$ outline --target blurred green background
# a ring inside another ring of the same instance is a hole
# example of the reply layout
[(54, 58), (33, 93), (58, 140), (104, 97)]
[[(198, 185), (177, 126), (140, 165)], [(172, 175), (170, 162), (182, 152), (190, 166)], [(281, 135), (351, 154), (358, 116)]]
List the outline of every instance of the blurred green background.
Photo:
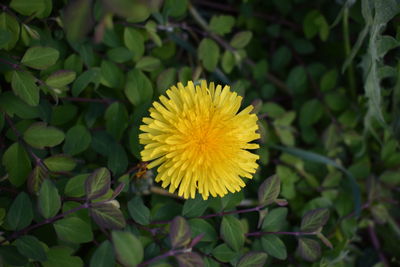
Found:
[[(189, 266), (395, 266), (400, 264), (399, 192), (400, 188), (400, 90), (399, 73), (400, 3), (396, 0), (269, 0), (229, 0), (225, 1), (181, 0), (10, 0), (0, 4), (0, 223), (0, 266)], [(243, 106), (254, 104), (260, 127), (259, 171), (242, 191), (222, 198), (183, 200), (169, 194), (153, 181), (155, 170), (147, 170), (140, 158), (139, 127), (151, 104), (172, 85), (203, 79), (230, 87), (244, 97)]]

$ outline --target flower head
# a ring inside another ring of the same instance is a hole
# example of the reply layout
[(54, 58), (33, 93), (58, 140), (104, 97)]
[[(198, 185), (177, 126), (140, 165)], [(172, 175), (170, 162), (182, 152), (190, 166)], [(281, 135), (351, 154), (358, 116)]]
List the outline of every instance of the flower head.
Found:
[(148, 168), (158, 166), (156, 180), (158, 182), (162, 181), (162, 187), (169, 187), (169, 191), (173, 192), (179, 188), (178, 195), (187, 198), (194, 198), (197, 190), (205, 200), (210, 196), (222, 196), (230, 192), (240, 191), (245, 185), (241, 177), (252, 178), (258, 166), (256, 162), (259, 156), (246, 150), (260, 147), (250, 142), (259, 138), (257, 120), (257, 116), (250, 113), (254, 106), (249, 106), (238, 113), (243, 98), (230, 90), (230, 86), (226, 86), (222, 89), (221, 85), (216, 86), (212, 82), (208, 87), (205, 81), (196, 86), (190, 81), (185, 88), (180, 82), (166, 91), (166, 96), (160, 96), (159, 102), (155, 101), (149, 111), (151, 116), (143, 118), (144, 124), (139, 127), (142, 132), (139, 136), (140, 143), (145, 145), (141, 155), (143, 161), (150, 161)]

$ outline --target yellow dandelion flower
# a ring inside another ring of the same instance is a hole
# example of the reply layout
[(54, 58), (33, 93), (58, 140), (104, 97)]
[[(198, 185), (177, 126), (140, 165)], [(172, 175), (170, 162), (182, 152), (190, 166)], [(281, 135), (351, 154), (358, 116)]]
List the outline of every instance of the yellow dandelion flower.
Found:
[(240, 177), (251, 178), (258, 167), (256, 160), (260, 157), (246, 149), (257, 149), (259, 145), (250, 142), (259, 138), (256, 114), (250, 114), (254, 106), (249, 106), (238, 113), (243, 98), (230, 90), (230, 86), (226, 86), (222, 89), (221, 85), (216, 86), (211, 82), (209, 88), (204, 80), (197, 87), (190, 81), (185, 88), (180, 82), (166, 91), (167, 96), (160, 96), (159, 101), (155, 101), (149, 110), (150, 116), (143, 119), (144, 124), (139, 127), (142, 132), (139, 136), (140, 143), (145, 145), (141, 155), (143, 161), (150, 161), (148, 168), (158, 166), (157, 171), (156, 182), (162, 182), (162, 187), (167, 188), (172, 193), (179, 188), (178, 195), (186, 198), (194, 198), (197, 190), (205, 200), (210, 196), (223, 196), (229, 192), (239, 191), (246, 185)]

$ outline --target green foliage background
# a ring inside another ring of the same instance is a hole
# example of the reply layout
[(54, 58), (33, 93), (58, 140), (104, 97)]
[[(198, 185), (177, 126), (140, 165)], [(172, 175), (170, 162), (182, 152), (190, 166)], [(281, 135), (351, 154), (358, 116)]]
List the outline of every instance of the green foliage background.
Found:
[[(400, 89), (398, 60), (400, 40), (399, 0), (315, 0), (230, 0), (222, 1), (192, 0), (75, 0), (71, 1), (31, 0), (11, 0), (0, 3), (0, 157), (0, 266), (178, 266), (386, 266), (400, 264), (399, 194), (400, 184)], [(186, 201), (168, 193), (153, 182), (154, 170), (146, 170), (140, 159), (139, 126), (151, 103), (171, 85), (202, 79), (228, 85), (244, 97), (244, 105), (253, 104), (258, 115), (261, 135), (259, 170), (242, 192), (204, 201), (200, 198)]]

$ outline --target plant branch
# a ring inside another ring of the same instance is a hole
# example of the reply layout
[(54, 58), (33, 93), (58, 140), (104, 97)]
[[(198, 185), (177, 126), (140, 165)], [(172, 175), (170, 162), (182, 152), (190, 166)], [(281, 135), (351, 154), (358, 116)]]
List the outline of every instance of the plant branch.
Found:
[(2, 62), (8, 65), (15, 70), (20, 70), (20, 66), (18, 64), (10, 62), (2, 58), (0, 58), (0, 62)]
[[(235, 214), (247, 213), (250, 212), (259, 211), (264, 207), (262, 206), (256, 206), (256, 207), (238, 210), (228, 211), (215, 213), (201, 216), (195, 218), (206, 219), (212, 218), (214, 217), (218, 217), (226, 215)], [(154, 221), (150, 223), (152, 224), (167, 224), (171, 222), (171, 220), (166, 220), (164, 221)]]
[(34, 160), (36, 165), (40, 166), (43, 170), (47, 172), (49, 171), (46, 165), (44, 164), (42, 159), (35, 154), (31, 148), (23, 139), (22, 135), (16, 128), (10, 117), (9, 118), (8, 114), (4, 113), (5, 117), (5, 119), (14, 133), (17, 137), (19, 143), (25, 147), (29, 154)]
[(386, 258), (381, 249), (380, 242), (375, 231), (375, 229), (373, 223), (374, 222), (371, 222), (368, 227), (368, 232), (373, 245), (375, 249), (379, 255), (381, 261), (384, 266), (386, 267), (390, 266), (387, 259)]
[(186, 249), (170, 250), (166, 252), (165, 253), (148, 260), (141, 263), (136, 266), (138, 267), (142, 267), (147, 266), (162, 259), (179, 254), (185, 253), (191, 251), (191, 248)]
[[(270, 15), (259, 12), (254, 12), (254, 17), (260, 18), (266, 20), (289, 27), (294, 30), (296, 31), (300, 31), (301, 29), (298, 25), (292, 22), (286, 20), (282, 18), (277, 17), (273, 15)], [(215, 9), (223, 10), (223, 11), (231, 13), (238, 14), (241, 12), (232, 6), (220, 3), (213, 1), (195, 0), (195, 4), (197, 4), (201, 5)]]
[(12, 234), (7, 238), (0, 242), (1, 245), (7, 241), (10, 241), (16, 239), (21, 236), (24, 235), (33, 230), (47, 224), (52, 223), (63, 218), (68, 215), (78, 211), (82, 209), (89, 208), (90, 204), (89, 203), (85, 203), (75, 208), (74, 208), (50, 218), (44, 220), (36, 224), (28, 226), (20, 230), (15, 232)]
[[(234, 48), (229, 44), (222, 38), (216, 34), (210, 31), (207, 23), (201, 16), (195, 8), (194, 6), (189, 4), (189, 11), (192, 16), (197, 23), (206, 31), (208, 36), (209, 36), (226, 49), (234, 53), (238, 51)], [(266, 75), (268, 80), (276, 86), (286, 92), (289, 92), (289, 90), (284, 82), (283, 82), (278, 78), (272, 74), (268, 72)], [(251, 59), (247, 58), (244, 61), (246, 64), (253, 67), (255, 64)]]
[(222, 212), (217, 213), (213, 214), (210, 214), (198, 217), (198, 218), (205, 219), (211, 218), (214, 217), (227, 215), (234, 214), (248, 213), (249, 212), (259, 211), (264, 207), (262, 206), (257, 206), (253, 208), (252, 208), (237, 210)]
[(246, 233), (245, 236), (260, 236), (272, 234), (281, 235), (285, 235), (300, 236), (311, 235), (315, 235), (318, 233), (314, 232), (286, 232), (282, 231), (274, 232), (269, 232), (257, 231), (259, 232), (254, 232)]
[(95, 99), (89, 98), (71, 97), (61, 97), (62, 101), (63, 100), (74, 102), (78, 102), (89, 103), (87, 102), (97, 103), (110, 104), (116, 101), (117, 100), (107, 99)]

